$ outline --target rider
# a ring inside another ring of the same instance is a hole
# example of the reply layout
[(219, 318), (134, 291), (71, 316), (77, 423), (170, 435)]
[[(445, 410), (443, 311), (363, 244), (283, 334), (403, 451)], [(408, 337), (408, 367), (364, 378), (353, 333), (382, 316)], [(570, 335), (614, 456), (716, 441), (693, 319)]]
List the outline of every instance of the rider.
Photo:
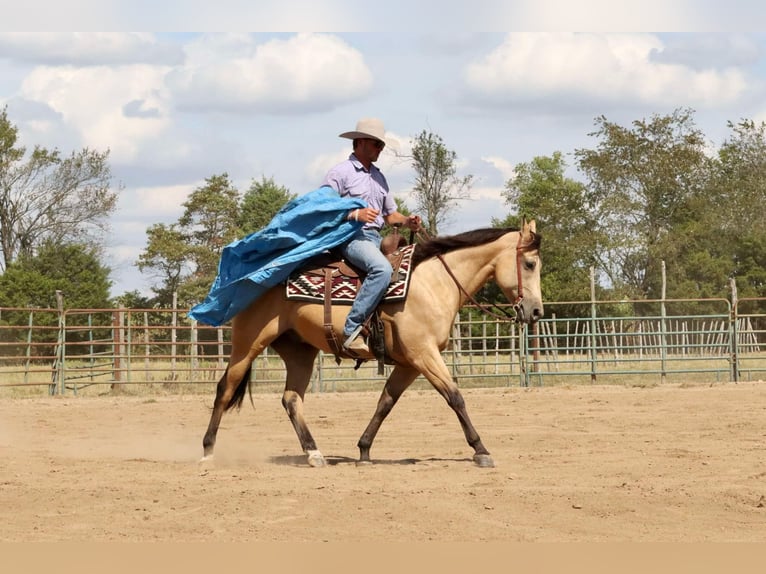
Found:
[(360, 335), (363, 324), (382, 299), (391, 280), (392, 267), (380, 250), (381, 237), (379, 232), (384, 224), (403, 224), (416, 231), (422, 223), (419, 216), (406, 216), (398, 212), (396, 204), (383, 174), (374, 163), (386, 145), (384, 125), (381, 120), (374, 118), (364, 118), (357, 121), (356, 130), (342, 133), (339, 137), (353, 140), (353, 152), (348, 159), (333, 167), (326, 175), (322, 185), (332, 187), (342, 196), (348, 196), (365, 200), (368, 206), (350, 211), (346, 219), (364, 222), (364, 226), (347, 242), (340, 247), (342, 257), (367, 274), (350, 310), (343, 329), (343, 348), (354, 356), (371, 356), (370, 350)]

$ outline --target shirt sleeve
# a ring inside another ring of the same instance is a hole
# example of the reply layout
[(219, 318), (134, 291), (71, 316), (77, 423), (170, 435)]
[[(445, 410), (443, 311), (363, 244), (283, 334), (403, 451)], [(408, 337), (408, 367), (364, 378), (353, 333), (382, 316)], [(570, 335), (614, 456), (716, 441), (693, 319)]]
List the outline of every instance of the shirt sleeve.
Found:
[(337, 192), (342, 195), (341, 190), (344, 187), (343, 182), (342, 175), (338, 169), (332, 168), (326, 175), (320, 187), (328, 186), (332, 188)]

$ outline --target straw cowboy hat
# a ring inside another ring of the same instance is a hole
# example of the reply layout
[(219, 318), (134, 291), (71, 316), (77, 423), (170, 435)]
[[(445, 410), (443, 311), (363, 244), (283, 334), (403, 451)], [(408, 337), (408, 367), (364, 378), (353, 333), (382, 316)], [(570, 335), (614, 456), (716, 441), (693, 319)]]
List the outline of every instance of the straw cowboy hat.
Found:
[(385, 134), (385, 129), (382, 121), (376, 118), (364, 118), (357, 121), (356, 130), (342, 133), (338, 136), (343, 138), (352, 139), (371, 138), (386, 143)]

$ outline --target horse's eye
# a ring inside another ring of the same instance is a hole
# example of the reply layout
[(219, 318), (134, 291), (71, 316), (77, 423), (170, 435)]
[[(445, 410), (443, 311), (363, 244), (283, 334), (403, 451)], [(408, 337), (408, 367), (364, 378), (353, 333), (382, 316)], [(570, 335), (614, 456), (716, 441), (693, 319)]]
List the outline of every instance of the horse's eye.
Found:
[(534, 260), (525, 260), (524, 263), (525, 270), (532, 271), (535, 269), (536, 263)]

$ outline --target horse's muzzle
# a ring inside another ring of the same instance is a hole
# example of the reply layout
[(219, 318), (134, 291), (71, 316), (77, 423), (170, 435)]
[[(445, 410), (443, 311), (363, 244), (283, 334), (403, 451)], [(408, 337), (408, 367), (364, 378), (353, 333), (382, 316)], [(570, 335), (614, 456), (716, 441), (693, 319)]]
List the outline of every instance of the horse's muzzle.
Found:
[(513, 309), (515, 313), (515, 319), (517, 323), (527, 323), (532, 324), (538, 322), (543, 316), (543, 312), (541, 308), (537, 307), (533, 307), (532, 312), (528, 318), (521, 300), (513, 305)]

